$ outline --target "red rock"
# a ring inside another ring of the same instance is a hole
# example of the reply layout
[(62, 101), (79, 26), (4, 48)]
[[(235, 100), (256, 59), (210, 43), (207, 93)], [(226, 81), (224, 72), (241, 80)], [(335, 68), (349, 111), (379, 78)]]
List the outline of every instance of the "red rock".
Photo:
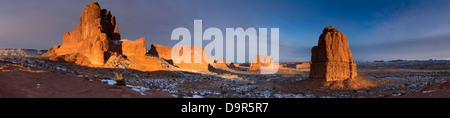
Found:
[[(109, 12), (105, 9), (101, 9), (97, 2), (93, 2), (91, 5), (87, 5), (85, 10), (82, 14), (78, 27), (74, 29), (71, 33), (66, 32), (63, 37), (62, 44), (59, 46), (54, 46), (50, 49), (48, 54), (45, 56), (60, 57), (84, 57), (82, 58), (75, 58), (76, 62), (88, 62), (93, 65), (103, 65), (105, 61), (109, 56), (113, 52), (117, 52), (121, 53), (121, 49), (120, 44), (114, 43), (120, 40), (120, 36), (118, 28), (115, 22), (115, 17)], [(64, 59), (67, 60), (73, 60), (71, 59)], [(83, 60), (76, 60), (81, 59)]]
[(257, 55), (255, 59), (251, 60), (250, 65), (248, 71), (260, 71), (261, 69), (261, 67), (268, 67), (273, 66), (273, 58), (269, 56), (265, 57), (262, 55)]
[(348, 79), (353, 78), (357, 76), (356, 64), (352, 57), (352, 53), (349, 48), (348, 41), (343, 33), (331, 26), (324, 28), (323, 32), (319, 38), (318, 46), (315, 46), (312, 48), (311, 67), (309, 78), (317, 79), (321, 79), (325, 81), (339, 81)]
[(147, 54), (145, 38), (142, 38), (142, 37), (134, 41), (126, 40), (128, 39), (121, 40), (122, 42), (122, 54), (126, 55), (127, 56), (145, 56), (146, 52)]
[(160, 45), (154, 44), (153, 45), (152, 43), (151, 48), (148, 53), (149, 54), (153, 55), (166, 60), (172, 60), (171, 55), (172, 48), (167, 46)]
[(295, 68), (298, 69), (303, 69), (310, 68), (310, 65), (312, 65), (308, 62), (303, 62), (305, 63), (297, 64)]
[[(178, 45), (176, 46), (181, 46), (184, 48), (191, 48), (191, 54), (190, 58), (191, 58), (190, 62), (184, 62), (184, 61), (180, 63), (172, 63), (176, 66), (180, 68), (188, 69), (192, 70), (207, 71), (209, 70), (209, 63), (206, 62), (210, 61), (208, 62), (214, 62), (208, 60), (213, 58), (208, 57), (210, 56), (204, 53), (204, 48), (202, 48), (195, 46), (188, 46)], [(199, 63), (195, 62), (195, 58), (201, 58), (201, 62)], [(181, 49), (179, 53), (181, 56), (183, 53), (183, 51)], [(175, 57), (172, 57), (172, 61), (173, 59)], [(207, 60), (203, 59), (206, 58)], [(182, 60), (181, 58), (180, 60)], [(207, 57), (204, 57), (205, 56)]]
[(231, 63), (229, 66), (229, 67), (234, 68), (240, 67), (240, 64), (238, 63)]
[(219, 68), (223, 70), (228, 70), (229, 68), (228, 69), (228, 65), (225, 61), (225, 58), (221, 58), (219, 59), (215, 59), (213, 63), (210, 64), (215, 68)]
[[(204, 48), (202, 48), (195, 46), (188, 46), (178, 45), (176, 46), (180, 46), (184, 48), (191, 48), (191, 57), (190, 55), (191, 61), (189, 62), (173, 63), (173, 58), (171, 55), (172, 51), (171, 47), (153, 44), (151, 47), (150, 51), (147, 53), (157, 57), (162, 58), (177, 67), (192, 70), (205, 71), (209, 71), (210, 67), (223, 69), (225, 70), (229, 68), (228, 67), (224, 60), (224, 58), (218, 59), (214, 59), (204, 52)], [(200, 58), (202, 59), (200, 63), (195, 63), (194, 59), (196, 58)], [(179, 54), (181, 55), (183, 54), (182, 50), (180, 50)], [(184, 59), (180, 59), (178, 60), (182, 60)]]
[(121, 68), (134, 69), (144, 71), (164, 70), (165, 69), (157, 58), (146, 56), (146, 42), (144, 37), (134, 41), (124, 40), (121, 43), (118, 27), (116, 24), (115, 17), (108, 11), (104, 9), (101, 9), (97, 2), (93, 2), (91, 5), (87, 5), (85, 11), (80, 19), (79, 26), (70, 33), (66, 32), (63, 38), (61, 46), (54, 46), (43, 56), (49, 57), (50, 60), (64, 61), (81, 65), (111, 68)]
[(152, 71), (165, 70), (164, 66), (159, 61), (157, 57), (145, 56), (132, 56), (127, 58), (131, 61), (129, 68), (144, 71)]

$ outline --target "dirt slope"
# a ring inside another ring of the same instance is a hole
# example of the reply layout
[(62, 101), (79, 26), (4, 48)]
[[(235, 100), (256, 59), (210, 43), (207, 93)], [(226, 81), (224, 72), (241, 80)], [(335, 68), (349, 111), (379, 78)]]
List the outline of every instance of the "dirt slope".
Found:
[(150, 97), (171, 97), (169, 93), (155, 90), (146, 91), (146, 95), (142, 95), (138, 92), (134, 91), (127, 87), (110, 85), (100, 82), (100, 80), (92, 80), (75, 75), (61, 72), (54, 72), (49, 70), (36, 68), (32, 67), (27, 67), (17, 64), (9, 63), (0, 61), (0, 98), (126, 98), (133, 97), (131, 98)]

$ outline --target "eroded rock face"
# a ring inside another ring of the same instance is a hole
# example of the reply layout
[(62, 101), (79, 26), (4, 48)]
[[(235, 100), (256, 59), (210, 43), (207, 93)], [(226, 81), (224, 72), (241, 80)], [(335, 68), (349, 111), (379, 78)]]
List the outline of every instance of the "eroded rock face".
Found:
[(76, 58), (75, 62), (86, 62), (83, 64), (89, 63), (89, 65), (103, 65), (105, 61), (109, 56), (112, 52), (116, 52), (121, 53), (121, 46), (117, 43), (120, 39), (119, 31), (115, 21), (115, 17), (111, 15), (111, 13), (105, 9), (101, 9), (97, 2), (93, 2), (91, 5), (87, 5), (84, 12), (82, 14), (78, 27), (70, 33), (66, 32), (63, 37), (62, 44), (59, 46), (53, 46), (48, 52), (45, 56), (50, 56), (54, 58), (77, 57), (84, 57), (82, 58)]
[[(213, 60), (209, 55), (205, 54), (204, 49), (196, 46), (190, 46), (178, 45), (176, 46), (181, 46), (184, 48), (191, 48), (191, 56), (189, 57), (191, 62), (184, 62), (184, 61), (180, 63), (172, 63), (177, 67), (186, 69), (204, 71), (209, 71), (209, 67), (210, 67), (208, 62), (213, 62)], [(196, 62), (195, 59), (197, 58), (201, 58), (201, 62)], [(179, 53), (181, 55), (183, 55), (183, 51), (181, 49)], [(176, 57), (172, 57), (172, 61), (174, 58)], [(182, 60), (184, 59), (180, 59), (178, 60)], [(212, 61), (209, 61), (210, 60)]]
[(156, 44), (152, 44), (151, 47), (151, 48), (148, 53), (149, 54), (153, 55), (166, 60), (172, 60), (171, 55), (172, 48), (170, 47)]
[(297, 69), (303, 69), (310, 68), (310, 65), (312, 65), (308, 62), (303, 62), (305, 63), (298, 64), (294, 67)]
[(261, 67), (269, 67), (273, 66), (273, 58), (269, 56), (265, 57), (262, 55), (258, 55), (254, 58), (256, 59), (251, 60), (250, 65), (248, 71), (260, 71), (261, 69)]
[[(171, 55), (172, 51), (171, 47), (153, 44), (151, 47), (150, 51), (147, 53), (161, 58), (162, 58), (177, 67), (191, 70), (208, 71), (211, 67), (215, 68), (228, 69), (227, 65), (223, 59), (215, 59), (211, 57), (207, 54), (205, 53), (204, 48), (199, 47), (195, 46), (190, 46), (178, 45), (176, 46), (180, 46), (184, 48), (191, 48), (191, 56), (187, 58), (191, 58), (191, 62), (189, 62), (173, 63), (173, 58)], [(196, 63), (194, 59), (196, 58), (201, 58), (201, 62), (200, 63)], [(182, 49), (178, 54), (183, 55)], [(178, 60), (183, 60), (181, 56)]]
[(126, 55), (127, 56), (145, 56), (145, 55), (147, 52), (146, 47), (146, 43), (145, 38), (142, 37), (134, 41), (126, 40), (128, 39), (121, 40), (122, 42), (122, 54)]
[(326, 81), (339, 81), (347, 79), (356, 77), (357, 75), (356, 64), (352, 56), (352, 52), (350, 51), (348, 41), (343, 33), (331, 26), (324, 28), (323, 32), (319, 38), (318, 46), (315, 46), (312, 48), (311, 67), (309, 78), (318, 79), (322, 79)]
[(43, 56), (49, 57), (50, 60), (63, 61), (93, 67), (117, 68), (128, 69), (132, 69), (146, 71), (165, 70), (158, 58), (146, 56), (146, 39), (142, 37), (134, 41), (126, 40), (128, 39), (120, 40), (121, 39), (118, 28), (116, 24), (115, 18), (109, 11), (100, 8), (99, 4), (94, 1), (91, 5), (87, 5), (85, 11), (80, 19), (79, 26), (70, 33), (66, 32), (61, 45), (54, 46)]
[(225, 58), (221, 58), (219, 59), (214, 59), (214, 62), (210, 64), (215, 68), (218, 68), (224, 70), (228, 70), (229, 69), (228, 65), (230, 65), (225, 62)]

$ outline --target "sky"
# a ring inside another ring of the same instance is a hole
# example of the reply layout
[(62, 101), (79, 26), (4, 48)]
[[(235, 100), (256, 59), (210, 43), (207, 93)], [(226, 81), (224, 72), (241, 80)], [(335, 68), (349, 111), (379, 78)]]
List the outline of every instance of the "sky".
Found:
[[(310, 61), (311, 48), (317, 44), (320, 35), (326, 26), (333, 26), (346, 35), (355, 60), (362, 61), (405, 59), (412, 60), (435, 59), (450, 59), (450, 4), (450, 0), (98, 0), (100, 6), (115, 15), (121, 37), (134, 40), (144, 36), (147, 40), (147, 49), (153, 44), (172, 46), (178, 42), (170, 40), (172, 31), (177, 27), (186, 27), (193, 33), (194, 20), (202, 20), (204, 29), (211, 27), (218, 27), (224, 34), (226, 28), (234, 28), (241, 27), (245, 29), (250, 27), (257, 28), (279, 28), (280, 52), (280, 62), (298, 62)], [(80, 17), (86, 6), (95, 0), (0, 0), (0, 48), (17, 48), (48, 49), (53, 45), (60, 45), (65, 32), (70, 32), (78, 26)], [(207, 44), (208, 40), (202, 43)]]

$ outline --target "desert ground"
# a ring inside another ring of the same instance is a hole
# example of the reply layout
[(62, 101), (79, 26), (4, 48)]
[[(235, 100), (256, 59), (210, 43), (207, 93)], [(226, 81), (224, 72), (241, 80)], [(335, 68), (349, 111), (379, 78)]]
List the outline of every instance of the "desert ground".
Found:
[[(171, 47), (152, 43), (149, 51), (146, 41), (153, 43), (153, 39), (148, 40), (144, 37), (134, 40), (121, 36), (116, 19), (107, 9), (102, 9), (97, 1), (90, 4), (86, 6), (81, 15), (78, 26), (70, 32), (65, 32), (59, 45), (53, 45), (47, 50), (23, 49), (0, 49), (0, 97), (7, 98), (136, 98), (140, 97), (163, 98), (373, 98), (396, 97), (450, 97), (447, 88), (450, 77), (450, 60), (400, 60), (365, 62), (358, 62), (354, 60), (346, 35), (333, 26), (326, 26), (318, 38), (318, 45), (311, 48), (311, 62), (286, 62), (278, 63), (275, 57), (259, 53), (255, 58), (244, 63), (232, 63), (224, 57), (213, 58), (205, 48), (192, 45), (175, 45)], [(275, 74), (261, 74), (260, 71), (265, 69), (278, 69)], [(201, 24), (202, 20), (193, 20)], [(259, 49), (264, 49), (260, 44)]]
[[(349, 81), (343, 82), (341, 86), (358, 86), (350, 88), (337, 88), (322, 86), (319, 81), (308, 79), (309, 68), (296, 69), (292, 66), (300, 62), (281, 63), (282, 67), (276, 74), (264, 75), (251, 71), (245, 71), (249, 64), (242, 64), (238, 67), (232, 67), (228, 70), (217, 69), (210, 71), (195, 71), (172, 67), (167, 71), (154, 71), (146, 72), (130, 69), (92, 68), (94, 67), (80, 66), (72, 63), (53, 61), (40, 57), (8, 56), (2, 56), (0, 60), (0, 97), (5, 98), (124, 98), (162, 98), (284, 98), (359, 98), (436, 97), (450, 97), (448, 88), (450, 76), (450, 61), (444, 60), (434, 60), (412, 61), (400, 60), (381, 62), (357, 62), (358, 68), (358, 82)], [(116, 78), (115, 73), (122, 73), (127, 86), (114, 85)], [(368, 87), (364, 84), (368, 82), (373, 83)]]

